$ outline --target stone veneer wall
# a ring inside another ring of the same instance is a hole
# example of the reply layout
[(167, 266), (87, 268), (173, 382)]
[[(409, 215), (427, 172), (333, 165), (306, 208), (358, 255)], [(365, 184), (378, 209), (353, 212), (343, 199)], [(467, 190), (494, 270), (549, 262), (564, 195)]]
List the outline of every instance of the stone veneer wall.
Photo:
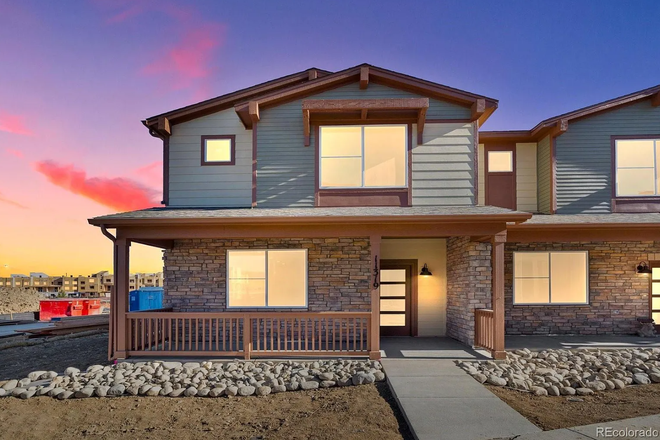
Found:
[[(165, 251), (164, 262), (164, 305), (173, 307), (175, 311), (224, 311), (226, 306), (226, 254), (228, 249), (308, 249), (308, 311), (371, 311), (370, 288), (371, 262), (369, 238), (274, 239), (196, 239), (176, 240), (173, 249)], [(245, 309), (252, 311), (271, 311), (274, 309)], [(233, 307), (230, 311), (242, 311)], [(284, 311), (288, 309), (276, 309)]]
[(491, 243), (472, 242), (469, 237), (452, 237), (447, 240), (447, 335), (468, 345), (472, 345), (474, 341), (474, 308), (491, 308)]
[[(530, 334), (634, 334), (638, 327), (636, 317), (649, 317), (649, 275), (637, 275), (636, 267), (640, 261), (647, 260), (650, 252), (658, 252), (658, 248), (654, 242), (572, 242), (570, 243), (507, 243), (505, 249), (505, 281), (506, 333), (510, 335)], [(513, 251), (583, 251), (589, 251), (589, 305), (571, 306), (513, 306)]]

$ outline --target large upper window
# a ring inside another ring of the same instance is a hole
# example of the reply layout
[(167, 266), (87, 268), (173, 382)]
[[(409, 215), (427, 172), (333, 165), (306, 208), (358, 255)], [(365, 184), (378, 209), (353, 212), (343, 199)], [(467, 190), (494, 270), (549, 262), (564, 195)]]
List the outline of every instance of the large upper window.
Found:
[(568, 252), (514, 252), (514, 304), (588, 304), (588, 253), (584, 251)]
[(658, 175), (660, 167), (660, 139), (616, 139), (615, 144), (616, 195), (624, 197), (647, 196), (660, 196), (660, 180)]
[(307, 251), (303, 249), (286, 249), (282, 250), (227, 250), (227, 307), (307, 307)]
[(406, 187), (407, 181), (407, 125), (391, 125), (383, 126), (370, 125), (366, 126), (326, 126), (320, 127), (320, 188), (365, 188)]

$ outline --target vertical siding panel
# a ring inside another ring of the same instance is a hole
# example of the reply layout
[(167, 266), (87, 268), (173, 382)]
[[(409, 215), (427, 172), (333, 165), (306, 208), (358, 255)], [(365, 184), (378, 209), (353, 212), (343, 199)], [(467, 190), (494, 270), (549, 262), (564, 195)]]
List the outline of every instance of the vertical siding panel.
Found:
[(611, 171), (611, 135), (660, 135), (660, 107), (652, 107), (649, 99), (640, 102), (569, 123), (568, 131), (556, 138), (557, 174), (557, 214), (593, 213), (609, 213), (611, 209), (612, 180)]

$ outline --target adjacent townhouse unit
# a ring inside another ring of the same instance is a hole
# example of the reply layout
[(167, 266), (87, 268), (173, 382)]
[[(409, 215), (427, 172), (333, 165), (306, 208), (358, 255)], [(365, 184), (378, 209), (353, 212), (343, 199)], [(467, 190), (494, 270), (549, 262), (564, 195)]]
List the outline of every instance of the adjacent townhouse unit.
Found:
[[(366, 355), (378, 359), (381, 336), (446, 336), (490, 350), (495, 359), (503, 357), (505, 334), (628, 334), (636, 331), (639, 318), (660, 318), (660, 179), (660, 86), (545, 120), (530, 130), (496, 132), (479, 129), (498, 106), (497, 100), (366, 64), (333, 73), (314, 68), (146, 119), (143, 125), (164, 143), (163, 207), (90, 218), (114, 244), (116, 292), (112, 299), (110, 357), (219, 355), (240, 356)], [(128, 313), (129, 250), (133, 242), (164, 248), (165, 310)]]

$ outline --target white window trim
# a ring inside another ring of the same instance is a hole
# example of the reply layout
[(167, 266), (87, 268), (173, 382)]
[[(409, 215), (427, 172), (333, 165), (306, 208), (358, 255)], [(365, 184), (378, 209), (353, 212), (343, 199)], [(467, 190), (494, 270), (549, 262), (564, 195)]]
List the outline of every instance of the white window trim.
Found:
[[(614, 184), (615, 190), (615, 197), (620, 198), (656, 198), (660, 197), (660, 192), (658, 192), (658, 187), (659, 171), (657, 165), (657, 155), (656, 151), (660, 143), (660, 139), (648, 138), (641, 137), (639, 138), (627, 138), (615, 139), (614, 152), (614, 156), (615, 180)], [(619, 141), (653, 141), (653, 145), (654, 161), (652, 166), (642, 167), (618, 167), (618, 145)], [(625, 195), (619, 194), (618, 181), (619, 183), (619, 169), (654, 169), (654, 189), (655, 193), (646, 195)]]
[[(345, 128), (356, 127), (361, 128), (361, 156), (334, 156), (331, 158), (353, 158), (360, 157), (362, 166), (361, 186), (325, 186), (321, 185), (322, 169), (321, 165), (323, 157), (321, 153), (322, 151), (322, 129), (325, 127), (337, 127), (337, 125), (321, 125), (318, 130), (319, 136), (318, 169), (318, 175), (319, 189), (326, 189), (330, 190), (335, 189), (341, 190), (350, 189), (360, 190), (381, 189), (403, 189), (408, 188), (408, 152), (410, 147), (408, 143), (409, 133), (407, 124), (367, 124), (365, 125), (340, 125)], [(365, 168), (365, 154), (364, 127), (391, 127), (396, 126), (404, 127), (405, 133), (405, 147), (404, 180), (405, 184), (401, 186), (364, 186)]]
[[(308, 268), (309, 264), (308, 253), (308, 249), (228, 249), (226, 253), (226, 279), (225, 283), (226, 287), (226, 309), (307, 309), (309, 303), (308, 292), (309, 294), (308, 283)], [(296, 252), (305, 251), (305, 268), (304, 275), (305, 297), (305, 304), (301, 306), (268, 306), (268, 251), (298, 251)], [(229, 253), (248, 252), (254, 252), (257, 251), (262, 251), (266, 253), (265, 266), (265, 306), (230, 306), (229, 275), (230, 268), (229, 261)]]
[[(590, 305), (590, 289), (589, 285), (590, 280), (589, 265), (589, 252), (576, 250), (577, 251), (549, 251), (513, 252), (513, 280), (512, 284), (513, 294), (513, 306), (579, 306)], [(585, 262), (586, 278), (586, 302), (564, 303), (566, 302), (558, 303), (552, 303), (552, 282), (551, 275), (552, 263), (551, 254), (560, 254), (562, 253), (584, 253), (586, 256)], [(545, 303), (524, 303), (516, 301), (516, 284), (515, 255), (518, 254), (548, 254), (548, 269), (549, 273), (548, 280), (549, 294), (548, 298), (549, 302)]]

